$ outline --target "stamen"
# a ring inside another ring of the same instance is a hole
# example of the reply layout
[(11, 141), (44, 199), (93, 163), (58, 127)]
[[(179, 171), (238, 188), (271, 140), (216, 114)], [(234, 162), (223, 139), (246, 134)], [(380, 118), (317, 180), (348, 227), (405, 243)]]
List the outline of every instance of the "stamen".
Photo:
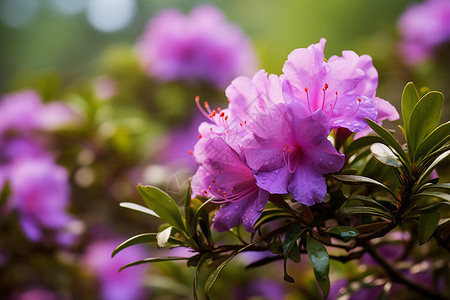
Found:
[[(288, 168), (288, 170), (290, 173), (294, 173), (298, 165), (298, 161), (295, 156), (291, 158), (291, 154), (289, 146), (287, 143), (285, 148), (283, 148), (283, 158), (285, 163)], [(292, 161), (293, 160), (295, 161)]]
[(360, 100), (362, 99), (358, 97), (357, 99), (358, 103), (358, 104), (355, 111), (349, 116), (349, 118), (353, 117), (357, 112), (358, 111), (362, 100)]
[(336, 106), (338, 98), (338, 93), (339, 92), (335, 91), (335, 96), (336, 94), (335, 100), (333, 106), (331, 103), (330, 106), (330, 111), (329, 118), (332, 115)]
[(327, 83), (326, 84), (325, 82), (324, 87), (323, 89), (322, 87), (323, 95), (321, 110), (323, 111), (324, 109), (325, 99), (326, 91), (328, 88), (329, 87)]
[(311, 112), (310, 102), (309, 98), (308, 89), (306, 86), (305, 89), (304, 89), (307, 97), (307, 101), (310, 114)]
[(189, 154), (192, 155), (193, 155), (193, 151), (192, 150), (188, 150)]
[(198, 138), (201, 139), (202, 137), (201, 133), (200, 135), (199, 133)]

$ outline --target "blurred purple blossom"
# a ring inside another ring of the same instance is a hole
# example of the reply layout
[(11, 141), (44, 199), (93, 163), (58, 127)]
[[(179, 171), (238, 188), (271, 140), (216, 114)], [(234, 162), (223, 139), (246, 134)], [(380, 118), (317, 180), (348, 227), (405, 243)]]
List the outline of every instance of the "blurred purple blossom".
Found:
[(145, 299), (147, 293), (143, 285), (142, 280), (145, 276), (146, 270), (146, 266), (138, 266), (125, 269), (119, 273), (119, 269), (123, 266), (136, 260), (144, 259), (146, 254), (142, 248), (138, 246), (128, 248), (111, 258), (111, 252), (122, 242), (118, 240), (113, 239), (111, 240), (105, 240), (95, 241), (89, 244), (84, 257), (83, 263), (96, 277), (100, 284), (101, 292), (101, 299), (108, 300), (132, 300)]
[(234, 295), (233, 299), (238, 300), (242, 300), (253, 299), (253, 297), (260, 299), (260, 298), (270, 300), (281, 300), (286, 298), (286, 291), (284, 286), (282, 283), (266, 278), (261, 278), (259, 279), (255, 279), (245, 286), (234, 289)]
[(400, 18), (398, 25), (401, 37), (401, 41), (399, 45), (399, 50), (406, 62), (412, 65), (419, 64), (433, 55), (435, 48), (441, 44), (450, 40), (450, 0), (427, 0), (427, 1), (410, 5)]
[(12, 300), (54, 300), (61, 299), (55, 293), (47, 289), (45, 289), (41, 287), (35, 287), (25, 291), (14, 293), (16, 294), (12, 296)]
[(210, 4), (195, 7), (187, 17), (181, 11), (174, 9), (168, 9), (161, 12), (150, 21), (146, 31), (140, 40), (138, 46), (141, 59), (148, 73), (162, 81), (181, 80), (189, 81), (202, 80), (221, 88), (225, 87), (233, 78), (241, 74), (246, 75), (255, 71), (256, 56), (250, 40), (238, 26), (228, 22), (222, 12)]

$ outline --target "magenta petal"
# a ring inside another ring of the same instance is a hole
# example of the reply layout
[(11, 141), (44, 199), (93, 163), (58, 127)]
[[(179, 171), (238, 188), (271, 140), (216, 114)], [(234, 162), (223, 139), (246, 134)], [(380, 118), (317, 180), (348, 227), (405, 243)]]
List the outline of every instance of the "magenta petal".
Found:
[(243, 227), (249, 232), (255, 232), (254, 225), (257, 219), (260, 217), (263, 210), (268, 201), (270, 194), (266, 191), (259, 189), (258, 192), (257, 198), (252, 200), (246, 209), (243, 215), (242, 220)]
[(261, 188), (273, 194), (286, 194), (287, 192), (288, 180), (291, 176), (291, 174), (284, 164), (283, 166), (277, 169), (270, 171), (259, 171), (255, 172), (256, 184)]
[(343, 127), (348, 129), (351, 131), (356, 132), (360, 131), (364, 129), (368, 126), (365, 119), (366, 117), (372, 120), (377, 120), (377, 110), (373, 101), (373, 100), (363, 96), (359, 97), (353, 95), (351, 96), (343, 97), (339, 97), (336, 105), (333, 110), (327, 112), (330, 117), (329, 121), (330, 121), (331, 128), (336, 128)]
[[(234, 227), (238, 226), (241, 222), (245, 209), (250, 205), (250, 199), (244, 199), (236, 203), (230, 203), (222, 204), (219, 209), (216, 213), (213, 219), (212, 223), (213, 227), (216, 231), (221, 232), (227, 231)], [(257, 194), (251, 194), (256, 195)]]
[(375, 106), (378, 112), (377, 121), (382, 121), (386, 119), (390, 121), (398, 120), (400, 118), (399, 114), (394, 106), (387, 101), (377, 97), (374, 98)]
[(315, 172), (312, 167), (308, 163), (304, 163), (298, 167), (296, 171), (293, 175), (291, 182), (289, 184), (288, 189), (291, 194), (295, 200), (301, 203), (309, 206), (322, 202), (323, 199), (327, 191), (326, 181), (322, 175)]
[(38, 241), (42, 237), (42, 233), (35, 222), (26, 216), (22, 216), (21, 220), (20, 221), (22, 228), (25, 234), (30, 240), (34, 241)]

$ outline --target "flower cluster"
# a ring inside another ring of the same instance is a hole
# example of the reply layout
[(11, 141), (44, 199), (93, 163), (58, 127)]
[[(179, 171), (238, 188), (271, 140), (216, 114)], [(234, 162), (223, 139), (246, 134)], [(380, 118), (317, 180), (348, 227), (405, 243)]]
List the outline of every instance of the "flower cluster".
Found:
[(182, 80), (187, 81), (193, 81), (202, 80), (221, 88), (225, 87), (233, 78), (241, 74), (249, 74), (255, 71), (256, 56), (250, 41), (240, 28), (228, 22), (222, 13), (212, 5), (205, 5), (195, 8), (187, 17), (178, 10), (170, 9), (163, 11), (151, 20), (146, 31), (140, 40), (138, 46), (139, 53), (143, 64), (148, 73), (162, 81)]
[(25, 234), (29, 239), (34, 241), (41, 240), (44, 236), (43, 229), (55, 231), (57, 241), (62, 244), (71, 244), (75, 237), (67, 228), (70, 221), (75, 220), (66, 211), (70, 198), (69, 176), (67, 170), (55, 163), (52, 156), (46, 149), (37, 136), (37, 131), (42, 131), (66, 125), (75, 121), (75, 116), (68, 107), (59, 102), (55, 102), (45, 105), (34, 91), (23, 91), (5, 96), (0, 103), (0, 146), (2, 150), (0, 156), (0, 191), (8, 182), (11, 190), (4, 213), (15, 209), (19, 212), (20, 223)]
[(450, 40), (450, 1), (446, 0), (428, 0), (422, 3), (417, 3), (410, 6), (401, 17), (398, 24), (402, 40), (399, 46), (400, 51), (408, 63), (413, 64), (420, 63), (432, 55), (436, 47), (441, 44)]
[(213, 111), (205, 101), (205, 110), (201, 109), (198, 97), (197, 104), (210, 121), (199, 126), (200, 139), (195, 146), (193, 154), (197, 162), (201, 164), (191, 183), (193, 195), (212, 197), (221, 205), (213, 220), (213, 227), (219, 231), (225, 231), (242, 223), (247, 231), (253, 232), (255, 223), (272, 194), (291, 194), (296, 201), (309, 206), (322, 202), (327, 192), (325, 174), (338, 172), (344, 164), (344, 155), (339, 153), (328, 138), (332, 129), (344, 128), (353, 132), (359, 132), (367, 128), (366, 118), (378, 121), (388, 118), (399, 118), (395, 108), (386, 101), (375, 96), (379, 77), (368, 55), (359, 56), (351, 51), (344, 51), (342, 57), (334, 56), (326, 60), (324, 56), (325, 38), (305, 49), (295, 49), (288, 57), (281, 76), (258, 71), (252, 78), (238, 77), (225, 90), (230, 104), (227, 109), (218, 108)]

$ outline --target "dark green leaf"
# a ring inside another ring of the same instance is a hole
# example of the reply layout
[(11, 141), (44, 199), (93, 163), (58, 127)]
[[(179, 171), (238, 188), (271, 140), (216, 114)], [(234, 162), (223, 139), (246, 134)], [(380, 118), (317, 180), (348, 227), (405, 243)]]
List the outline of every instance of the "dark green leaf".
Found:
[(326, 299), (328, 296), (330, 289), (330, 281), (328, 276), (326, 280), (318, 280), (316, 276), (317, 285), (318, 284), (323, 293), (323, 299)]
[(197, 288), (198, 284), (198, 280), (200, 272), (200, 270), (203, 264), (207, 261), (210, 256), (210, 253), (208, 252), (204, 254), (200, 257), (200, 258), (197, 265), (194, 278), (193, 290), (194, 294), (194, 300), (198, 300)]
[(428, 167), (422, 174), (418, 180), (419, 184), (421, 184), (425, 181), (435, 168), (437, 164), (438, 164), (443, 160), (449, 155), (450, 155), (450, 150), (448, 150), (437, 157)]
[(327, 230), (329, 233), (340, 236), (344, 242), (347, 242), (358, 235), (360, 233), (355, 228), (348, 226), (336, 226)]
[(389, 131), (385, 129), (379, 125), (375, 122), (367, 118), (366, 119), (366, 120), (369, 126), (383, 139), (385, 143), (393, 149), (399, 157), (404, 165), (408, 167), (408, 171), (410, 167), (410, 163), (408, 158), (406, 154), (399, 143), (398, 142)]
[[(132, 237), (128, 239), (115, 248), (112, 254), (113, 258), (116, 254), (124, 249), (137, 244), (148, 243), (155, 243), (157, 242), (156, 233), (143, 233), (145, 234), (140, 234)], [(170, 237), (168, 241), (170, 243), (174, 245), (178, 244), (183, 246), (184, 242), (183, 241), (172, 237)]]
[(306, 229), (300, 226), (297, 222), (294, 222), (288, 227), (283, 244), (284, 260), (284, 269), (285, 277), (291, 278), (287, 273), (287, 257), (291, 258), (295, 262), (300, 262), (300, 255), (298, 247), (297, 241), (301, 236)]
[(142, 264), (151, 263), (163, 262), (174, 261), (187, 260), (190, 258), (180, 257), (169, 257), (165, 258), (149, 258), (142, 260), (136, 261), (132, 263), (128, 264), (124, 266), (119, 269), (119, 272), (129, 267), (138, 265)]
[(420, 160), (420, 159), (431, 151), (439, 142), (444, 141), (447, 139), (450, 134), (450, 121), (443, 124), (442, 124), (434, 130), (421, 142), (417, 148), (415, 155), (416, 160)]
[(450, 183), (443, 183), (439, 184), (436, 184), (429, 187), (430, 188), (437, 188), (442, 189), (440, 188), (446, 189), (450, 189)]
[(382, 139), (378, 136), (364, 136), (366, 137), (361, 137), (355, 140), (346, 148), (344, 152), (346, 156), (350, 156), (357, 152), (361, 149), (369, 146), (375, 143), (382, 141)]
[(159, 219), (160, 218), (154, 211), (150, 209), (135, 203), (129, 202), (121, 202), (119, 205), (122, 207), (130, 209), (144, 213), (155, 217)]
[(318, 281), (323, 281), (327, 280), (329, 272), (329, 256), (325, 247), (318, 241), (311, 237), (307, 237), (307, 251), (308, 255), (313, 267), (314, 273)]
[(382, 211), (389, 215), (391, 219), (395, 219), (391, 212), (389, 208), (388, 208), (378, 201), (375, 200), (369, 197), (361, 195), (357, 195), (347, 200), (347, 202), (341, 207), (360, 206), (365, 206), (377, 208)]
[(202, 217), (205, 221), (208, 220), (208, 215), (204, 207), (214, 199), (214, 197), (208, 198), (205, 202), (201, 203), (200, 200), (196, 199), (192, 199), (192, 201), (197, 201), (200, 205), (195, 211), (192, 217), (190, 227), (191, 232), (193, 235), (196, 231), (199, 218)]
[(446, 193), (439, 192), (435, 191), (428, 191), (424, 192), (414, 195), (414, 197), (425, 197), (423, 196), (434, 197), (439, 198), (449, 202), (450, 204), (450, 194)]
[(393, 167), (398, 168), (402, 167), (402, 164), (398, 157), (390, 150), (390, 148), (383, 144), (379, 143), (373, 143), (370, 148), (371, 152), (376, 159), (385, 165)]
[(423, 244), (424, 243), (431, 237), (435, 230), (439, 222), (440, 216), (439, 212), (432, 212), (427, 214), (423, 214), (420, 216), (419, 229), (419, 244)]
[(192, 222), (191, 221), (193, 213), (191, 205), (191, 186), (190, 188), (191, 183), (191, 179), (189, 179), (189, 183), (186, 192), (184, 204), (184, 216), (186, 221), (188, 232), (189, 236), (190, 234), (190, 230), (189, 232), (190, 226), (188, 225)]
[(431, 133), (439, 124), (440, 120), (441, 111), (444, 99), (442, 93), (433, 91), (426, 94), (417, 102), (413, 109), (409, 122), (409, 130), (407, 130), (407, 142), (409, 150), (415, 158), (415, 154), (417, 147), (427, 135)]
[(0, 208), (1, 208), (8, 198), (11, 192), (9, 181), (6, 181), (3, 186), (0, 192)]
[(159, 189), (155, 187), (149, 186), (143, 186), (139, 184), (138, 187), (139, 192), (150, 209), (152, 209), (163, 221), (168, 223), (178, 229), (181, 234), (186, 232), (184, 221), (180, 211), (177, 205), (173, 199), (166, 193)]
[(394, 219), (391, 214), (384, 210), (380, 210), (379, 208), (362, 206), (354, 206), (350, 207), (345, 207), (340, 209), (338, 213), (344, 215), (364, 214), (381, 217), (389, 220), (393, 221)]
[(407, 83), (403, 91), (401, 102), (401, 105), (403, 121), (404, 127), (406, 132), (408, 132), (409, 128), (409, 123), (410, 117), (414, 107), (419, 100), (419, 96), (417, 91), (413, 83), (409, 82), (410, 83)]
[(275, 254), (279, 254), (283, 253), (283, 245), (280, 237), (278, 234), (270, 241), (269, 245), (269, 249), (271, 253)]
[(373, 179), (367, 177), (356, 175), (333, 175), (331, 176), (342, 182), (346, 184), (352, 185), (357, 184), (373, 184), (378, 186), (384, 189), (390, 193), (394, 198), (398, 200), (398, 199), (394, 192), (390, 190), (387, 186)]

